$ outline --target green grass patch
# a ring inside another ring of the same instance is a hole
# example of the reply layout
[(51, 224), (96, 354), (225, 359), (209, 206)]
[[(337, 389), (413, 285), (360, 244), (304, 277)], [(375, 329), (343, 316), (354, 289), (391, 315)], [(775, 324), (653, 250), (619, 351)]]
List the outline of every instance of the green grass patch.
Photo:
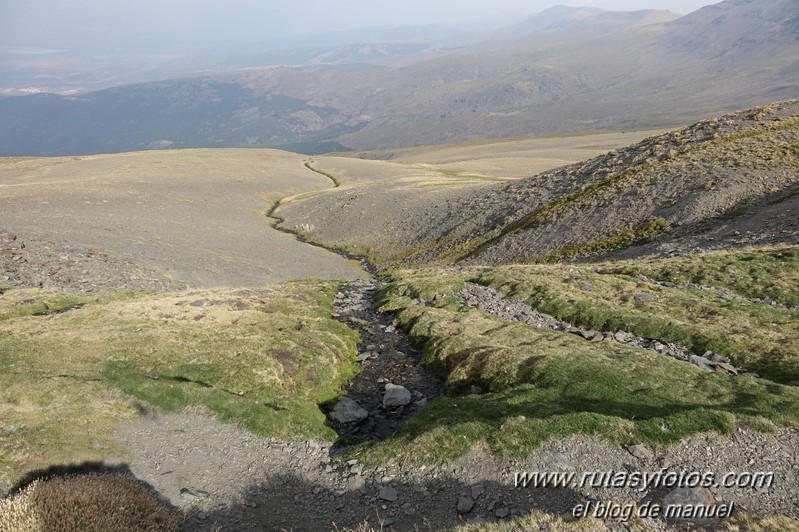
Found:
[(338, 188), (340, 185), (340, 181), (333, 175), (329, 173), (316, 168), (312, 164), (312, 160), (304, 162), (304, 166), (311, 171), (326, 177), (332, 181), (334, 185), (334, 188)]
[(134, 298), (136, 294), (122, 291), (115, 294), (102, 296), (82, 294), (73, 294), (35, 289), (18, 289), (8, 288), (0, 291), (0, 322), (17, 317), (36, 315), (37, 316), (56, 314), (79, 308), (88, 304), (101, 304), (113, 301)]
[[(414, 463), (441, 463), (463, 455), (480, 441), (501, 456), (522, 456), (549, 439), (581, 433), (619, 444), (644, 443), (657, 446), (675, 443), (688, 436), (704, 432), (730, 433), (739, 422), (760, 430), (773, 430), (775, 425), (799, 426), (799, 389), (766, 380), (704, 372), (698, 367), (648, 351), (613, 342), (588, 342), (576, 336), (515, 323), (505, 323), (447, 297), (471, 276), (519, 295), (526, 292), (535, 300), (535, 287), (543, 287), (553, 306), (560, 303), (557, 290), (550, 294), (547, 286), (556, 283), (571, 308), (580, 304), (576, 292), (607, 298), (603, 321), (634, 316), (600, 289), (601, 274), (590, 275), (565, 266), (528, 266), (476, 270), (457, 273), (435, 270), (394, 273), (393, 282), (378, 297), (384, 309), (399, 310), (398, 323), (423, 350), (423, 363), (446, 378), (448, 395), (434, 400), (392, 439), (366, 446), (354, 454), (371, 463), (394, 459)], [(571, 287), (563, 279), (576, 274), (582, 287), (592, 281), (592, 293)], [(585, 301), (582, 311), (587, 320), (601, 307), (580, 296)], [(431, 307), (417, 302), (435, 294), (441, 295)], [(475, 384), (488, 393), (468, 395)], [(700, 298), (702, 294), (691, 291), (690, 298)], [(623, 285), (631, 281), (621, 278), (614, 281)]]
[(791, 305), (799, 305), (799, 246), (736, 252), (719, 252), (668, 259), (625, 261), (606, 265), (601, 268), (602, 273), (634, 276), (643, 275), (656, 280), (683, 284), (690, 283), (728, 289), (748, 298), (761, 298), (769, 297), (781, 303)]
[(0, 432), (0, 473), (11, 480), (33, 469), (123, 454), (114, 441), (113, 430), (123, 420), (136, 418), (141, 407), (172, 411), (193, 407), (212, 412), (224, 421), (243, 426), (258, 434), (292, 440), (311, 438), (336, 439), (316, 404), (336, 398), (342, 385), (354, 375), (357, 334), (330, 317), (336, 284), (329, 281), (287, 282), (262, 289), (216, 290), (157, 295), (90, 304), (61, 314), (15, 316), (0, 323), (0, 428), (11, 426), (12, 430)]
[[(701, 354), (708, 350), (729, 356), (733, 362), (772, 380), (786, 384), (799, 384), (799, 312), (772, 307), (743, 300), (730, 300), (717, 293), (686, 287), (669, 288), (642, 282), (632, 276), (609, 274), (603, 269), (531, 266), (497, 268), (477, 278), (480, 283), (495, 287), (512, 296), (523, 298), (535, 308), (574, 324), (604, 331), (624, 330), (645, 337), (681, 343), (696, 353)], [(635, 297), (644, 294), (655, 296), (655, 301), (639, 303)]]

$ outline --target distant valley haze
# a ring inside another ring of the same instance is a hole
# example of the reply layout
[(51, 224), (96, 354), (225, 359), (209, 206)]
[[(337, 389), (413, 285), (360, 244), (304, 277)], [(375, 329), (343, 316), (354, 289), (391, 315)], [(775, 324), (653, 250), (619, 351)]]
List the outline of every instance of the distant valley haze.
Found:
[[(51, 49), (78, 47), (89, 52), (93, 46), (109, 45), (125, 51), (152, 50), (164, 45), (171, 47), (233, 45), (323, 32), (349, 30), (362, 27), (435, 25), (460, 27), (524, 18), (557, 5), (599, 8), (618, 11), (657, 9), (685, 14), (715, 2), (706, 0), (500, 0), (489, 2), (478, 0), (441, 0), (434, 2), (419, 0), (372, 2), (360, 0), (301, 0), (293, 2), (263, 2), (255, 0), (151, 0), (123, 1), (79, 0), (68, 2), (57, 0), (4, 0), (0, 5), (0, 47), (33, 47)], [(115, 51), (94, 48), (97, 53)]]
[(678, 126), (728, 111), (799, 97), (799, 3), (794, 0), (639, 0), (505, 1), (373, 2), (303, 0), (290, 3), (188, 1), (138, 2), (14, 0), (0, 3), (0, 155), (75, 155), (171, 148), (255, 147), (284, 149), (308, 154), (394, 148), (440, 143), (590, 131), (614, 131)]
[(658, 9), (684, 14), (711, 3), (707, 0), (527, 0), (503, 0), (492, 2), (473, 0), (367, 2), (360, 0), (302, 0), (294, 2), (262, 2), (254, 0), (166, 0), (113, 1), (93, 0), (5, 0), (0, 3), (0, 94), (21, 94), (35, 92), (75, 93), (127, 83), (224, 70), (225, 66), (210, 62), (207, 57), (248, 52), (264, 52), (273, 49), (349, 44), (357, 42), (427, 42), (466, 30), (482, 30), (516, 23), (555, 6), (588, 7), (619, 11)]

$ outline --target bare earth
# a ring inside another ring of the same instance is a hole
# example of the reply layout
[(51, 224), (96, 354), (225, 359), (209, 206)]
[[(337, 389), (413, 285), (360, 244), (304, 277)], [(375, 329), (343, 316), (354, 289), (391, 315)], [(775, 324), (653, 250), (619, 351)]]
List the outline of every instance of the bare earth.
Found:
[[(132, 451), (131, 471), (187, 513), (188, 530), (271, 530), (316, 531), (354, 528), (365, 521), (379, 531), (381, 524), (395, 530), (442, 530), (471, 522), (494, 521), (498, 515), (521, 516), (536, 510), (566, 515), (578, 504), (591, 500), (641, 503), (661, 498), (669, 489), (638, 490), (632, 489), (514, 487), (516, 472), (639, 472), (655, 473), (661, 470), (711, 472), (719, 477), (734, 472), (774, 472), (773, 486), (761, 489), (714, 489), (717, 500), (734, 503), (736, 509), (799, 517), (795, 489), (799, 480), (799, 434), (793, 430), (781, 430), (771, 435), (740, 429), (730, 437), (698, 436), (640, 459), (621, 447), (599, 443), (582, 436), (549, 442), (521, 460), (500, 459), (479, 449), (447, 466), (421, 467), (392, 465), (374, 468), (332, 458), (329, 444), (315, 441), (292, 443), (264, 439), (201, 415), (151, 415), (119, 428), (117, 438)], [(475, 505), (469, 513), (458, 512), (459, 498), (473, 496)], [(383, 487), (396, 489), (396, 500), (380, 498)], [(614, 529), (627, 530), (619, 520), (606, 523)], [(662, 522), (651, 521), (654, 530), (664, 529)]]
[(265, 214), (280, 197), (331, 187), (332, 181), (303, 167), (303, 156), (274, 150), (189, 150), (62, 158), (0, 158), (0, 228), (46, 245), (75, 247), (74, 256), (92, 248), (149, 271), (156, 270), (164, 279), (197, 287), (256, 286), (291, 278), (349, 279), (364, 276), (358, 264), (327, 251), (298, 242), (292, 236), (273, 230)]

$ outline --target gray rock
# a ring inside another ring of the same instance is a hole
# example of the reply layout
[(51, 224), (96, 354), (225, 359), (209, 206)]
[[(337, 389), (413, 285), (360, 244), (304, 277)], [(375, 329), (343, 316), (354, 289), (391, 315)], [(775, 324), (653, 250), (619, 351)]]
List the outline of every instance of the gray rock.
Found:
[(621, 343), (625, 343), (629, 341), (630, 339), (628, 335), (625, 331), (619, 330), (614, 334), (614, 338), (619, 342)]
[(640, 295), (636, 295), (634, 299), (636, 303), (641, 304), (648, 302), (656, 301), (658, 299), (656, 295), (650, 294), (638, 294)]
[(728, 363), (722, 362), (717, 362), (715, 368), (717, 372), (723, 372), (728, 373), (734, 375), (738, 375), (738, 370), (733, 366)]
[(407, 405), (411, 402), (411, 392), (402, 386), (392, 384), (388, 382), (385, 386), (385, 392), (383, 400), (383, 408), (389, 409)]
[(470, 497), (460, 497), (457, 506), (458, 512), (462, 514), (470, 512), (474, 506), (474, 500)]
[[(716, 502), (712, 493), (707, 488), (693, 488), (677, 487), (662, 498), (662, 508), (667, 512), (669, 507), (681, 509), (685, 509), (689, 506), (694, 508), (715, 506)], [(709, 524), (714, 519), (702, 518), (685, 519), (682, 515), (678, 515), (672, 518), (673, 521), (689, 521), (700, 525)], [(680, 510), (676, 513), (680, 514)]]
[(510, 514), (510, 510), (506, 507), (500, 507), (502, 508), (498, 508), (495, 512), (496, 517), (501, 519), (504, 518), (508, 517)]
[(398, 493), (396, 489), (390, 486), (383, 486), (380, 490), (378, 497), (383, 500), (390, 502), (395, 502), (398, 498)]
[(638, 444), (640, 445), (632, 445), (626, 448), (629, 453), (637, 458), (644, 460), (650, 460), (654, 458), (654, 454), (648, 447)]
[(471, 488), (471, 495), (472, 499), (477, 499), (483, 494), (485, 490), (483, 485), (476, 485)]
[(340, 397), (334, 408), (330, 413), (330, 417), (341, 423), (356, 423), (361, 422), (370, 416), (368, 412), (355, 401), (346, 397)]
[(721, 363), (730, 364), (730, 359), (721, 355), (714, 353), (711, 358), (711, 361), (717, 363)]
[(691, 355), (690, 362), (700, 367), (708, 372), (714, 372), (712, 364), (706, 358), (695, 355)]
[(359, 473), (348, 478), (348, 491), (363, 491), (365, 488), (365, 480)]

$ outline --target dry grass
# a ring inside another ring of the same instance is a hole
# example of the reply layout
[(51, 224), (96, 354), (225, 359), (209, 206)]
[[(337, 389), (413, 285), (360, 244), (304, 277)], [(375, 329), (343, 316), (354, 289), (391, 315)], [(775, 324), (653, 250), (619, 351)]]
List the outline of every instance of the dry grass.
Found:
[(522, 178), (577, 161), (589, 159), (595, 156), (639, 141), (648, 136), (660, 133), (664, 130), (648, 130), (623, 133), (619, 132), (563, 136), (546, 136), (518, 139), (466, 142), (401, 149), (358, 152), (358, 156), (373, 157), (403, 163), (432, 165), (443, 170), (454, 170), (497, 178)]
[(117, 474), (93, 474), (77, 476), (59, 477), (44, 481), (38, 479), (9, 499), (0, 500), (0, 532), (102, 532), (107, 531), (168, 532), (182, 530), (182, 516), (172, 511), (159, 501), (132, 476)]
[(351, 278), (363, 275), (358, 265), (334, 254), (297, 242), (292, 236), (273, 230), (263, 212), (279, 198), (331, 188), (330, 180), (304, 167), (304, 156), (276, 150), (222, 149), (218, 150), (173, 150), (80, 157), (17, 159), (0, 158), (0, 187), (3, 197), (3, 226), (21, 236), (68, 242), (76, 247), (102, 249), (105, 253), (130, 257), (149, 268), (196, 287), (253, 286), (292, 278)]

